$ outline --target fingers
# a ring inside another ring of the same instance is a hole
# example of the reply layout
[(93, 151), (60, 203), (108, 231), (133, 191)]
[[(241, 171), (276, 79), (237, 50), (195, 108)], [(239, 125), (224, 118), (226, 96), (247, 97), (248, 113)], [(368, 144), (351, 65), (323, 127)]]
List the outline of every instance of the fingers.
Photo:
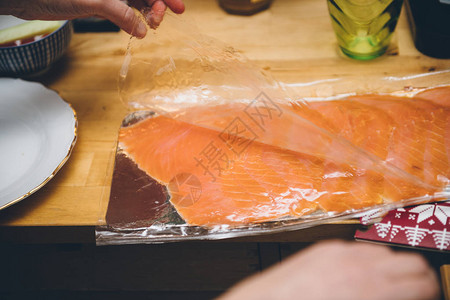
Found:
[(298, 299), (300, 291), (302, 299), (335, 299), (358, 300), (362, 299), (409, 300), (431, 300), (438, 299), (439, 293), (439, 285), (436, 275), (424, 258), (417, 254), (393, 251), (389, 248), (365, 243), (357, 243), (337, 241), (319, 243), (292, 256), (282, 263), (244, 281), (229, 291), (222, 299)]
[(182, 0), (143, 0), (146, 4), (148, 7), (152, 7), (155, 2), (159, 1), (163, 1), (165, 5), (171, 9), (174, 13), (180, 14), (184, 12), (185, 8), (184, 3), (183, 4)]
[(175, 13), (180, 14), (184, 12), (185, 8), (184, 3), (180, 0), (164, 0), (165, 4)]
[(425, 274), (431, 271), (427, 262), (423, 257), (418, 254), (414, 253), (407, 253), (401, 252), (399, 253), (395, 253), (391, 256), (387, 257), (383, 262), (379, 264), (380, 268), (386, 269), (390, 269), (389, 275), (393, 278), (403, 278), (406, 276), (420, 276)]
[(152, 29), (156, 29), (160, 24), (163, 19), (165, 12), (167, 8), (166, 4), (161, 0), (156, 0), (153, 4), (151, 8), (150, 13), (145, 16), (147, 22)]
[(152, 29), (156, 29), (162, 21), (166, 10), (168, 6), (173, 12), (180, 14), (184, 12), (185, 7), (182, 0), (130, 0), (129, 3), (140, 11), (144, 17), (147, 23)]
[(396, 280), (395, 283), (389, 285), (385, 284), (385, 299), (405, 300), (409, 300), (426, 299), (435, 300), (439, 299), (440, 292), (440, 288), (435, 274), (432, 276), (423, 276), (415, 278), (407, 278), (400, 280)]
[(392, 252), (391, 254), (384, 257), (377, 258), (378, 262), (372, 266), (370, 272), (374, 274), (382, 274), (384, 279), (377, 284), (380, 286), (384, 286), (386, 295), (389, 295), (388, 299), (403, 300), (430, 299), (438, 299), (439, 293), (439, 286), (437, 276), (424, 257), (416, 253), (400, 252)]
[[(14, 6), (22, 7), (16, 11), (12, 10), (7, 12), (21, 18), (28, 19), (56, 20), (61, 19), (70, 19), (89, 16), (99, 16), (107, 19), (111, 21), (128, 33), (142, 39), (146, 34), (147, 28), (143, 21), (134, 13), (133, 9), (123, 2), (118, 0), (85, 0), (67, 1), (36, 1), (32, 3), (29, 1), (20, 1)], [(184, 12), (185, 7), (182, 0), (129, 0), (129, 4), (141, 11), (151, 28), (157, 28), (161, 22), (168, 6), (174, 12), (178, 14)], [(23, 10), (22, 6), (30, 8)], [(42, 5), (43, 2), (48, 4)]]
[(121, 28), (128, 33), (142, 39), (146, 35), (147, 29), (144, 23), (140, 19), (134, 12), (132, 8), (120, 1), (98, 1), (98, 4), (94, 8), (95, 14), (108, 19), (117, 25)]
[[(142, 39), (146, 35), (147, 29), (145, 25), (128, 5), (121, 1), (114, 1), (104, 0), (102, 1), (96, 1), (96, 3), (92, 9), (94, 14), (108, 19), (128, 33)], [(141, 11), (150, 27), (154, 29), (158, 27), (162, 21), (167, 7), (168, 7), (174, 12), (179, 14), (184, 12), (185, 7), (182, 0), (130, 0), (131, 5)]]
[[(439, 286), (436, 274), (424, 257), (416, 253), (400, 252), (393, 251), (387, 247), (364, 243), (354, 243), (338, 241), (330, 241), (317, 244), (293, 256), (286, 261), (284, 268), (292, 275), (300, 269), (307, 270), (309, 275), (318, 275), (314, 270), (322, 270), (319, 275), (323, 278), (327, 277), (328, 287), (334, 289), (337, 295), (345, 295), (344, 299), (359, 299), (368, 290), (373, 290), (372, 298), (368, 296), (364, 299), (390, 299), (401, 300), (436, 299), (439, 295)], [(339, 286), (342, 286), (350, 282), (353, 284), (352, 295), (346, 294), (349, 290), (343, 289), (339, 290)], [(337, 270), (327, 273), (323, 271), (327, 270)]]

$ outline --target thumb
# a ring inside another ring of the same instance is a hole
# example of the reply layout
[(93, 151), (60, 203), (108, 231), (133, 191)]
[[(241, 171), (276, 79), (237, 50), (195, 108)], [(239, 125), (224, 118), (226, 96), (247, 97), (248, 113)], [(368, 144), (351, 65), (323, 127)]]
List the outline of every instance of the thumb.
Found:
[(98, 1), (97, 7), (94, 9), (97, 15), (107, 19), (114, 23), (122, 29), (128, 33), (139, 38), (145, 37), (147, 30), (147, 28), (143, 21), (137, 16), (133, 9), (126, 4), (120, 1), (109, 1)]

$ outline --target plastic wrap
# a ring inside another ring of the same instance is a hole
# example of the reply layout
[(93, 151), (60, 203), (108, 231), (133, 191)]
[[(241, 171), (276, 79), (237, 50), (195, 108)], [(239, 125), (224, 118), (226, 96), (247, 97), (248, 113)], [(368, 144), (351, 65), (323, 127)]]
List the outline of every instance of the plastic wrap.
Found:
[[(106, 226), (97, 229), (97, 244), (148, 243), (197, 239), (215, 239), (299, 229), (335, 220), (345, 219), (375, 209), (387, 211), (396, 207), (446, 199), (448, 195), (449, 164), (448, 159), (448, 106), (428, 100), (412, 98), (405, 107), (405, 100), (431, 87), (449, 84), (449, 72), (422, 74), (401, 78), (333, 78), (289, 85), (277, 82), (267, 73), (253, 65), (235, 49), (203, 35), (191, 24), (169, 14), (159, 29), (143, 40), (131, 39), (120, 75), (119, 88), (122, 101), (133, 111), (124, 121), (120, 133)], [(378, 96), (362, 95), (375, 91), (382, 94), (382, 101)]]

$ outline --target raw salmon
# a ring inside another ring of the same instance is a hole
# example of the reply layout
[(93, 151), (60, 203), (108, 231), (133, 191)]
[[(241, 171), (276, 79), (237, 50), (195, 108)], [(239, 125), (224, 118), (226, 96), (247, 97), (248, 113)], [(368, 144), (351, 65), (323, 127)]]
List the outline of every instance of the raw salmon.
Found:
[[(332, 132), (349, 140), (355, 145), (410, 174), (414, 175), (423, 181), (435, 186), (448, 184), (450, 176), (449, 134), (450, 112), (448, 108), (420, 98), (406, 98), (383, 95), (364, 95), (350, 97), (345, 101), (319, 102), (311, 103), (312, 107), (321, 112), (323, 117), (330, 122)], [(387, 198), (394, 199), (405, 197), (405, 191), (398, 191), (398, 185), (390, 182), (384, 188), (384, 193)], [(406, 189), (412, 191), (414, 187), (407, 186)]]
[(329, 130), (367, 151), (432, 185), (446, 184), (448, 180), (450, 155), (448, 151), (450, 147), (448, 140), (449, 135), (450, 113), (449, 107), (438, 105), (420, 98), (406, 98), (383, 95), (350, 96), (346, 101), (317, 102), (309, 104), (315, 109), (331, 124)]
[(188, 224), (209, 226), (218, 225), (238, 225), (311, 215), (315, 213), (337, 213), (357, 210), (393, 201), (434, 194), (446, 185), (450, 176), (447, 135), (449, 109), (438, 101), (418, 97), (414, 99), (381, 95), (363, 95), (337, 101), (312, 102), (307, 105), (276, 106), (264, 111), (264, 117), (239, 104), (230, 104), (213, 107), (195, 107), (176, 116), (158, 115), (120, 129), (119, 146), (125, 154), (150, 176), (168, 187), (171, 197), (170, 201)]
[(445, 146), (447, 157), (450, 157), (450, 114), (447, 109), (450, 109), (450, 86), (437, 87), (439, 88), (428, 89), (422, 92), (417, 94), (416, 97), (427, 100), (431, 101), (434, 103), (438, 104), (447, 108), (445, 111), (447, 115), (446, 116), (444, 132), (444, 137), (446, 148)]
[(442, 106), (449, 107), (450, 105), (450, 86), (443, 86), (441, 87), (434, 88), (430, 89), (427, 89), (417, 94), (416, 97), (431, 101)]

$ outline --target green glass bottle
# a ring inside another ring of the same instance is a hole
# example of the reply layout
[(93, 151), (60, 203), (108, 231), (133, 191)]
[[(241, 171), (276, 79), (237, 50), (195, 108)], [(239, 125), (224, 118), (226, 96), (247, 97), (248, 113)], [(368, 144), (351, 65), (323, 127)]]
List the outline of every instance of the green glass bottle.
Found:
[(328, 7), (333, 27), (341, 50), (348, 56), (357, 59), (365, 60), (374, 58), (384, 54), (388, 47), (399, 17), (402, 6), (403, 0), (328, 0)]

